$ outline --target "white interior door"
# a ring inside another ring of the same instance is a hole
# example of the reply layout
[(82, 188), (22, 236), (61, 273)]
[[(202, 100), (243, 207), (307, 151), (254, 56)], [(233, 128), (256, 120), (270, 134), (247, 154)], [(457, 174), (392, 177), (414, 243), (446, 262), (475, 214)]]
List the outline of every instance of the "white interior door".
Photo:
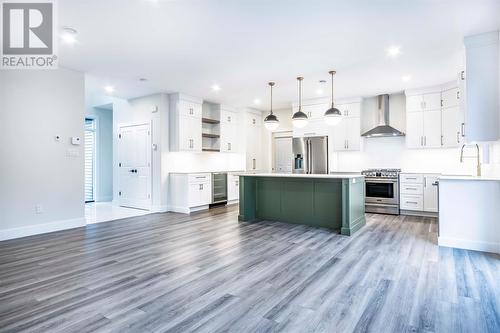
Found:
[(120, 127), (119, 132), (119, 142), (118, 146), (119, 152), (119, 167), (120, 171), (119, 184), (119, 200), (120, 206), (130, 207), (149, 210), (151, 207), (151, 137), (149, 124), (140, 124)]
[(275, 172), (282, 173), (292, 173), (292, 162), (293, 158), (292, 145), (292, 137), (285, 137), (281, 138), (275, 138)]

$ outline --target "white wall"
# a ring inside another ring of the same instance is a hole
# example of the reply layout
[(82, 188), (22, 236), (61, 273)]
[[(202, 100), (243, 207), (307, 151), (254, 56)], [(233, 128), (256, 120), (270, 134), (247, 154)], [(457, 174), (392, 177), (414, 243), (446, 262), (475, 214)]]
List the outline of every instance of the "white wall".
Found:
[(96, 171), (96, 196), (95, 200), (100, 202), (107, 201), (111, 201), (113, 198), (113, 111), (109, 109), (95, 107), (86, 109), (87, 114), (95, 119), (97, 124), (96, 141), (96, 157), (97, 162)]
[[(84, 211), (83, 145), (75, 146), (71, 144), (70, 138), (75, 135), (83, 140), (84, 98), (84, 77), (82, 73), (65, 69), (56, 70), (36, 70), (2, 71), (0, 78), (0, 122), (2, 130), (0, 132), (0, 154), (2, 161), (0, 165), (0, 240), (85, 225)], [(41, 213), (36, 212), (35, 205), (41, 205)], [(59, 143), (54, 139), (57, 134), (61, 137)]]

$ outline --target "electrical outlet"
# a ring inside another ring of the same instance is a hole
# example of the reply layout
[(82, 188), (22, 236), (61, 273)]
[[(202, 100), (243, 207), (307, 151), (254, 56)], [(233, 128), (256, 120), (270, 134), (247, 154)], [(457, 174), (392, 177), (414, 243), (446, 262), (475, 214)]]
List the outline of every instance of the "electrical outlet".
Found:
[(37, 204), (35, 207), (35, 210), (36, 214), (41, 214), (45, 211), (43, 211), (43, 206), (41, 204)]

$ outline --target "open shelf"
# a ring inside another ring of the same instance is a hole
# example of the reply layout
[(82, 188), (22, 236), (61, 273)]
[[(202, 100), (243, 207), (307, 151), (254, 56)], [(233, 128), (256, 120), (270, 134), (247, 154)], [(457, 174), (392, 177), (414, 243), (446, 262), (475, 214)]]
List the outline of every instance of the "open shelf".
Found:
[(207, 118), (202, 118), (202, 123), (213, 124), (219, 124), (220, 122), (220, 120), (213, 119)]
[(220, 138), (220, 135), (219, 134), (203, 133), (202, 132), (202, 137), (209, 138)]
[(220, 149), (214, 148), (202, 148), (202, 151), (213, 152), (220, 152)]

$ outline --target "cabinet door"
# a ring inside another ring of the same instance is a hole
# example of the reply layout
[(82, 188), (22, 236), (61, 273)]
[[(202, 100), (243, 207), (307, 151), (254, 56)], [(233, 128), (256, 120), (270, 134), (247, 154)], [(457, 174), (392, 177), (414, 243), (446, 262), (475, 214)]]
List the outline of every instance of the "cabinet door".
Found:
[(348, 117), (360, 117), (360, 112), (361, 106), (360, 108), (360, 103), (350, 103), (348, 104), (344, 104), (342, 110), (341, 109), (342, 114)]
[(440, 92), (438, 93), (434, 93), (424, 94), (423, 97), (423, 109), (426, 110), (436, 110), (441, 108), (441, 94)]
[(437, 110), (429, 111), (423, 111), (424, 121), (423, 120), (424, 128), (424, 147), (428, 148), (432, 148), (441, 147), (441, 110)]
[(459, 106), (444, 108), (442, 111), (442, 132), (443, 140), (442, 138), (443, 147), (454, 147), (458, 146), (461, 142), (462, 137), (460, 132), (462, 120), (460, 116)]
[(200, 201), (200, 205), (207, 205), (211, 203), (212, 201), (212, 190), (210, 184), (211, 183), (201, 183), (199, 199)]
[(423, 112), (410, 112), (405, 116), (407, 116), (406, 137), (406, 143), (408, 148), (422, 148), (423, 126), (424, 125), (423, 120)]
[(197, 119), (196, 118), (185, 116), (179, 116), (178, 122), (179, 122), (178, 130), (179, 150), (182, 151), (190, 151), (194, 149), (194, 140), (192, 136), (192, 130), (191, 126), (193, 125), (193, 119)]
[(347, 118), (343, 118), (339, 124), (329, 130), (331, 134), (330, 137), (333, 137), (333, 147), (334, 151), (343, 151), (347, 150), (347, 134), (348, 120)]
[(406, 111), (409, 112), (414, 112), (421, 111), (423, 107), (423, 99), (422, 95), (414, 95), (412, 96), (406, 96)]
[(459, 95), (459, 89), (457, 88), (453, 88), (442, 92), (442, 107), (444, 108), (455, 107), (459, 105), (460, 96)]
[[(329, 105), (327, 104), (315, 104), (313, 105), (305, 105), (302, 107), (302, 111), (306, 114), (309, 119), (322, 119), (325, 112), (329, 107)], [(297, 108), (298, 107), (294, 108), (294, 112), (295, 112), (299, 109)]]
[(234, 124), (236, 124), (238, 121), (236, 112), (225, 110), (221, 110), (221, 123)]
[(201, 189), (201, 184), (199, 183), (188, 183), (188, 206), (191, 207), (196, 207), (201, 205), (200, 195)]
[(438, 195), (437, 186), (431, 185), (438, 180), (438, 176), (426, 175), (424, 178), (424, 195), (423, 210), (427, 212), (438, 212)]
[(188, 117), (189, 119), (189, 124), (187, 129), (180, 128), (180, 131), (187, 130), (189, 134), (189, 136), (192, 140), (191, 150), (194, 151), (201, 151), (202, 149), (202, 126), (200, 118), (192, 117)]
[(178, 105), (179, 110), (179, 115), (182, 116), (188, 116), (197, 118), (201, 118), (202, 114), (202, 107), (200, 104), (181, 100)]
[(228, 201), (237, 200), (239, 199), (239, 177), (234, 175), (228, 175)]
[(226, 124), (221, 124), (221, 129), (220, 148), (221, 152), (237, 152), (238, 147), (237, 145), (238, 139), (238, 135), (236, 126), (232, 124), (228, 123)]
[(356, 151), (356, 150), (360, 150), (360, 142), (361, 138), (360, 137), (361, 133), (360, 132), (360, 118), (355, 117), (353, 118), (347, 118), (346, 136), (347, 140), (347, 150)]

